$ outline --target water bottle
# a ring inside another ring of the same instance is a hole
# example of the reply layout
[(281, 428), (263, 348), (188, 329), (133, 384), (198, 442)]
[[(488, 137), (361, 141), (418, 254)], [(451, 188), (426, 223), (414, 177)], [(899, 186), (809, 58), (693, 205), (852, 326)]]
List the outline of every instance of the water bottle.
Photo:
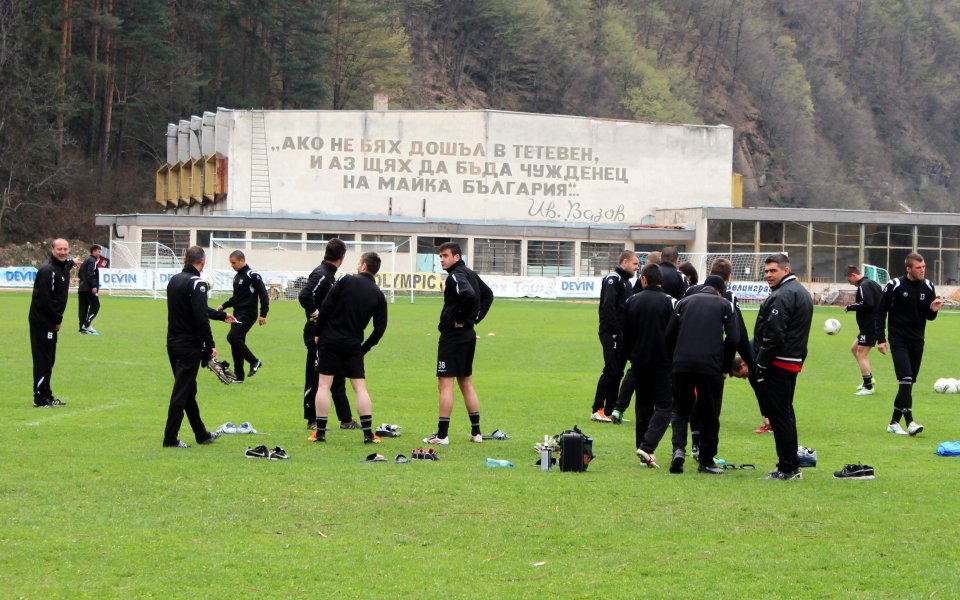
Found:
[(549, 445), (549, 435), (544, 435), (544, 442), (542, 447), (540, 463), (541, 471), (550, 471), (552, 466), (552, 449)]
[(486, 466), (491, 468), (504, 467), (514, 467), (513, 463), (509, 461), (501, 459), (487, 458), (486, 461)]

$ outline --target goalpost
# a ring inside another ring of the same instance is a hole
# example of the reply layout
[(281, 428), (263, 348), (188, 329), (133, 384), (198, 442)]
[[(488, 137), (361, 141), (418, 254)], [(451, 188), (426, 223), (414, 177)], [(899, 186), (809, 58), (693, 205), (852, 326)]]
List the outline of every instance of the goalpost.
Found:
[[(232, 284), (235, 273), (229, 262), (229, 255), (236, 250), (242, 251), (248, 264), (262, 276), (272, 300), (297, 300), (299, 293), (306, 284), (309, 275), (322, 261), (328, 240), (290, 240), (211, 237), (204, 271), (208, 278), (211, 289), (217, 295), (232, 294)], [(347, 251), (337, 275), (355, 273), (362, 253), (374, 251), (380, 256), (382, 263), (381, 268), (375, 279), (389, 302), (395, 303), (396, 244), (389, 242), (344, 241)]]
[(879, 284), (882, 288), (890, 279), (888, 271), (880, 267), (864, 263), (863, 266), (863, 275)]
[(727, 287), (736, 295), (740, 302), (741, 308), (748, 309), (758, 309), (760, 305), (769, 294), (769, 287), (763, 277), (764, 261), (770, 253), (680, 253), (679, 262), (689, 261), (696, 268), (701, 284), (706, 277), (715, 259), (722, 258), (729, 260), (732, 266), (731, 284)]

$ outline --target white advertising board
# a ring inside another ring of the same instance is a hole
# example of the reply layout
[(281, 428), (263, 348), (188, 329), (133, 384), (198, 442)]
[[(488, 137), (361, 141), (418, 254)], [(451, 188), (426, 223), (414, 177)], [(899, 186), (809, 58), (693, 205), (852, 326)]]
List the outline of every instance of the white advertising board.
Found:
[[(656, 209), (696, 206), (730, 206), (733, 130), (726, 126), (674, 125), (490, 111), (232, 111), (220, 109), (216, 119), (217, 155), (229, 159), (227, 210), (245, 212), (263, 211), (262, 198), (268, 194), (272, 213), (389, 216), (493, 222), (516, 221), (618, 225), (636, 223)], [(253, 163), (261, 170), (265, 158), (267, 182), (250, 176)]]

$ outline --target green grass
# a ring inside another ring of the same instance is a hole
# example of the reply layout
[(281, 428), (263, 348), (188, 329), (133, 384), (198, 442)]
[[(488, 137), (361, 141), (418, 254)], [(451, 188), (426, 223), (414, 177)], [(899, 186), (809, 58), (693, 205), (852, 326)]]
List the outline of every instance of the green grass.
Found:
[[(873, 397), (853, 396), (860, 375), (848, 347), (856, 331), (853, 316), (818, 308), (808, 361), (799, 379), (796, 403), (801, 443), (819, 451), (820, 467), (807, 469), (801, 482), (766, 482), (759, 479), (776, 462), (772, 437), (751, 434), (760, 420), (746, 381), (727, 382), (719, 454), (731, 462), (757, 464), (757, 472), (731, 471), (717, 478), (641, 468), (634, 454), (632, 422), (620, 427), (587, 421), (601, 361), (594, 304), (498, 300), (481, 328), (475, 370), (485, 432), (501, 427), (514, 437), (510, 442), (467, 443), (468, 421), (458, 394), (448, 446), (437, 463), (360, 463), (373, 448), (360, 444), (360, 432), (333, 431), (322, 448), (308, 445), (302, 417), (302, 312), (294, 302), (274, 303), (268, 324), (248, 337), (266, 367), (244, 386), (223, 387), (205, 370), (199, 377), (200, 411), (211, 429), (226, 421), (249, 421), (265, 435), (226, 436), (213, 445), (179, 450), (160, 448), (172, 377), (164, 351), (165, 303), (104, 296), (98, 338), (74, 334), (76, 299), (71, 297), (52, 384), (68, 407), (42, 410), (32, 408), (26, 293), (0, 293), (0, 338), (10, 344), (0, 377), (3, 448), (0, 459), (0, 597), (129, 597), (568, 598), (704, 597), (903, 598), (955, 597), (960, 583), (954, 549), (960, 507), (956, 500), (960, 462), (933, 454), (939, 441), (960, 439), (960, 395), (935, 395), (931, 384), (937, 377), (960, 376), (953, 357), (960, 317), (947, 313), (929, 326), (923, 372), (915, 396), (915, 416), (928, 428), (914, 439), (885, 433), (895, 388), (890, 358), (871, 353), (880, 391)], [(381, 344), (366, 358), (375, 422), (401, 423), (405, 435), (376, 448), (389, 457), (409, 452), (436, 428), (435, 330), (439, 299), (391, 305), (390, 326)], [(593, 436), (596, 459), (586, 474), (540, 473), (532, 444), (576, 424)], [(849, 462), (866, 462), (876, 467), (876, 481), (834, 481), (831, 472)], [(282, 445), (293, 458), (287, 462), (244, 459), (247, 444)], [(845, 330), (837, 337), (825, 336), (818, 326), (828, 315), (841, 319)], [(487, 456), (515, 461), (515, 469), (485, 469)], [(228, 353), (225, 325), (212, 323), (222, 353)], [(658, 455), (669, 455), (669, 434)], [(194, 441), (185, 422), (182, 438)]]

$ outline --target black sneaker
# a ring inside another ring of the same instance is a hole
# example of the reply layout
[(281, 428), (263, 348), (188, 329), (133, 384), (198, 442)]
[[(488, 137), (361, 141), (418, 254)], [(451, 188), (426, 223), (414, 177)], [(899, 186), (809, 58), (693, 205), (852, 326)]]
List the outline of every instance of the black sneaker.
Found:
[(270, 458), (270, 451), (265, 445), (261, 445), (254, 448), (248, 448), (245, 452), (245, 458)]
[(262, 361), (258, 360), (252, 364), (248, 373), (246, 377), (253, 377), (258, 371), (262, 366)]
[(49, 404), (49, 405), (53, 407), (59, 407), (66, 406), (66, 402), (65, 402), (58, 398), (54, 397), (48, 400)]
[(834, 477), (838, 479), (871, 480), (875, 478), (874, 468), (868, 465), (854, 464), (847, 464), (842, 470), (834, 472)]
[(286, 460), (290, 458), (286, 453), (282, 447), (277, 446), (274, 449), (269, 451), (268, 459), (272, 460)]
[(780, 480), (784, 481), (791, 480), (802, 480), (802, 473), (800, 469), (797, 469), (791, 472), (784, 472), (776, 469), (769, 472), (768, 476), (763, 479), (766, 480)]
[(698, 473), (714, 475), (723, 475), (724, 471), (721, 467), (701, 464), (698, 467)]
[(307, 430), (310, 431), (316, 431), (318, 427), (316, 421), (308, 421), (307, 424)]
[(213, 443), (216, 440), (221, 436), (221, 432), (217, 431), (209, 432), (208, 436), (205, 440), (201, 441), (198, 440), (198, 444), (204, 445)]
[(349, 430), (355, 430), (362, 429), (362, 427), (356, 420), (352, 420), (347, 422), (340, 422), (340, 429)]
[(681, 448), (674, 451), (669, 470), (670, 473), (675, 474), (682, 474), (685, 460), (685, 452)]
[(179, 448), (183, 449), (190, 448), (190, 445), (182, 441), (178, 440), (175, 444), (164, 444), (163, 447), (168, 448)]

